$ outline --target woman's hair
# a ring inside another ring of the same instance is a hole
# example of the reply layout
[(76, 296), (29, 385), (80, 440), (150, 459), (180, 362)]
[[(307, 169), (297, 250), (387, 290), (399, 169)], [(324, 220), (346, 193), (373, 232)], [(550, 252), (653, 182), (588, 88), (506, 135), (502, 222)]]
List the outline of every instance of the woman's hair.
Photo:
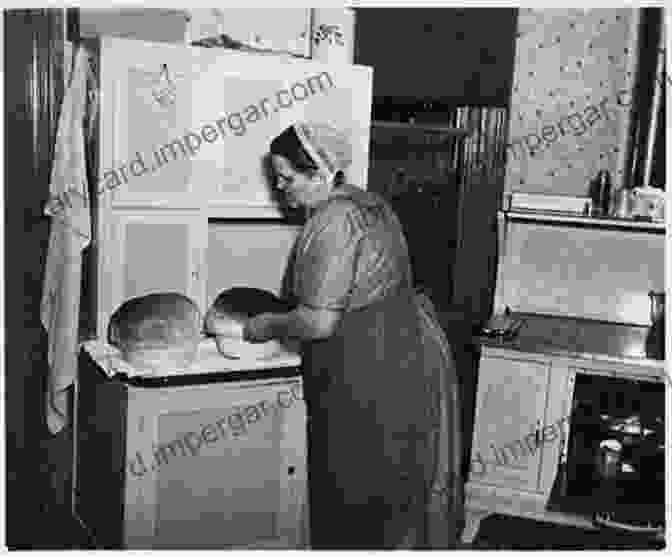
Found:
[(271, 142), (270, 149), (270, 154), (281, 156), (288, 160), (295, 170), (302, 173), (314, 174), (319, 168), (316, 162), (311, 158), (303, 147), (293, 127), (292, 125), (286, 129)]
[[(308, 153), (302, 144), (293, 126), (291, 126), (286, 129), (271, 142), (270, 149), (271, 155), (278, 155), (284, 157), (292, 166), (298, 172), (305, 173), (312, 176), (319, 170), (319, 166)], [(334, 187), (339, 187), (346, 183), (344, 171), (339, 170), (334, 173), (333, 182)]]

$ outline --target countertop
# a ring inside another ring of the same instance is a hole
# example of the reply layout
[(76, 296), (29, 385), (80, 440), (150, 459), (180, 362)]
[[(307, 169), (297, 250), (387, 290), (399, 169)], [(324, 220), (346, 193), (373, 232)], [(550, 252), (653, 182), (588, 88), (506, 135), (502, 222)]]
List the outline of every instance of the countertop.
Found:
[(85, 351), (107, 377), (122, 380), (127, 383), (139, 386), (154, 386), (205, 383), (217, 381), (252, 380), (287, 375), (296, 375), (301, 362), (301, 356), (290, 347), (286, 347), (269, 357), (257, 359), (252, 358), (232, 359), (223, 356), (218, 352), (214, 339), (204, 337), (199, 344), (196, 360), (186, 369), (167, 367), (159, 373), (151, 373), (137, 371), (121, 358), (120, 352), (114, 347), (99, 341), (87, 341), (81, 346)]
[(511, 317), (522, 320), (523, 324), (517, 335), (510, 339), (480, 336), (475, 339), (480, 345), (507, 349), (536, 354), (557, 356), (594, 361), (611, 362), (660, 369), (661, 375), (665, 369), (665, 361), (646, 356), (646, 343), (649, 327), (611, 323), (587, 319), (551, 316), (536, 314), (512, 313)]

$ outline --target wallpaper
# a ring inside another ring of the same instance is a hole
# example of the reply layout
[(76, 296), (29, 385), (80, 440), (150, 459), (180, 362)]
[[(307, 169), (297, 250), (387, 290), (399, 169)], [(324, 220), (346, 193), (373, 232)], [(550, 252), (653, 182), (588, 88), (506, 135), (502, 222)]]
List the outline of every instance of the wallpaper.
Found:
[(637, 10), (633, 8), (569, 9), (541, 9), (521, 8), (519, 12), (507, 155), (506, 191), (582, 196), (588, 194), (588, 183), (602, 168), (610, 171), (615, 187), (621, 183), (625, 154), (624, 141), (627, 133), (636, 51)]

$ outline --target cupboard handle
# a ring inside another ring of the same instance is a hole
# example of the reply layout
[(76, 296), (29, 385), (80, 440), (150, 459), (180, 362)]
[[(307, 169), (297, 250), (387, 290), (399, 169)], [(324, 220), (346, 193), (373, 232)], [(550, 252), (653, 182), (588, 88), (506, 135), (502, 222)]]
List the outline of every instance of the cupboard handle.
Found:
[(288, 475), (292, 476), (293, 475), (294, 475), (296, 470), (294, 466), (289, 466), (288, 469)]

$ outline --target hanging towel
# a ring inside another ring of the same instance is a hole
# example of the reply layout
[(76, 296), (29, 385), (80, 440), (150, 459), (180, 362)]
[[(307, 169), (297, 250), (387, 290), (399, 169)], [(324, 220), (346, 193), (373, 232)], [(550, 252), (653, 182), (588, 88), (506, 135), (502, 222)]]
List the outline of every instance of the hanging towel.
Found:
[(46, 405), (47, 424), (51, 433), (57, 433), (68, 423), (67, 406), (67, 389), (75, 380), (78, 345), (78, 331), (82, 250), (90, 243), (91, 229), (85, 155), (84, 122), (86, 111), (87, 78), (90, 71), (87, 52), (81, 46), (76, 53), (72, 76), (66, 91), (59, 119), (51, 178), (49, 199), (43, 211), (51, 217), (50, 237), (45, 271), (41, 309), (41, 320), (48, 336), (48, 353), (49, 375)]

